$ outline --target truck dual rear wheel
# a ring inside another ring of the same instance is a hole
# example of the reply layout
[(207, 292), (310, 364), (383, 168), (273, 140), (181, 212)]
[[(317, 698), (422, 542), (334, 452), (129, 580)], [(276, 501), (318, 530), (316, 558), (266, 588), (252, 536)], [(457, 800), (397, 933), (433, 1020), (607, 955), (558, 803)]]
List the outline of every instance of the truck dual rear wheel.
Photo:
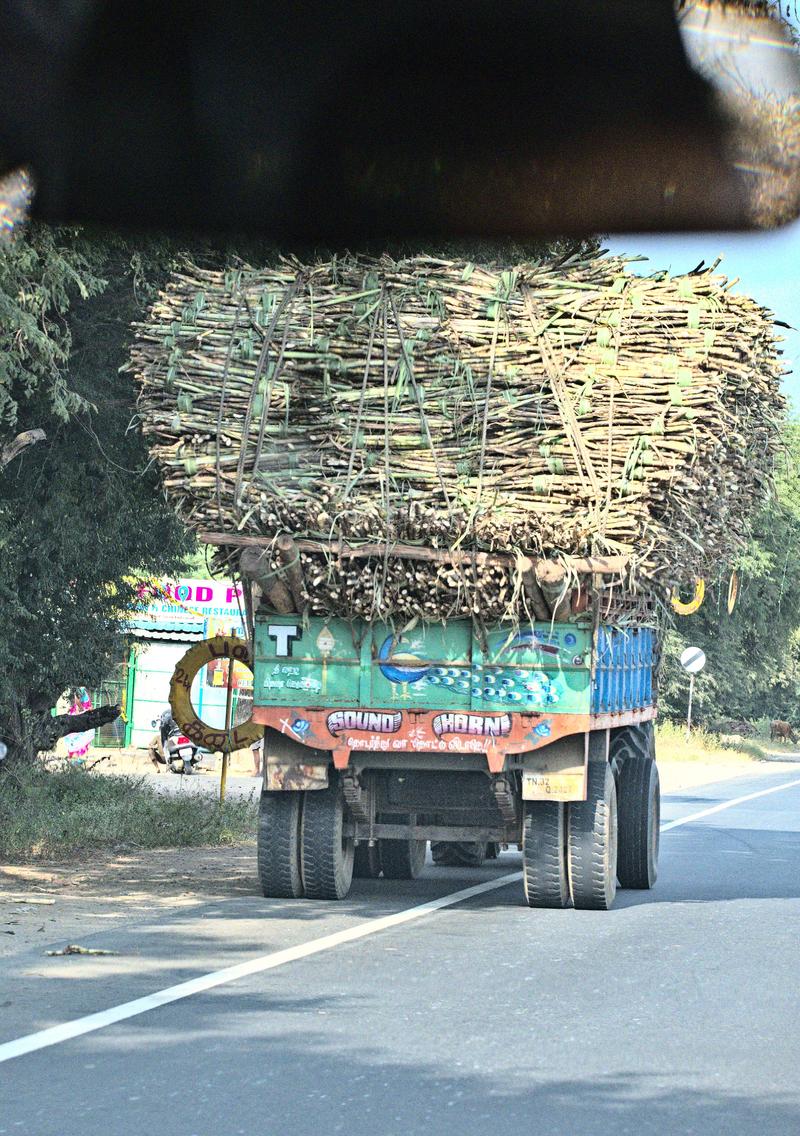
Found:
[(427, 841), (421, 840), (406, 841), (381, 839), (372, 845), (365, 841), (360, 842), (355, 850), (353, 877), (377, 879), (382, 873), (385, 879), (416, 879), (421, 873), (424, 867), (427, 850)]
[(352, 881), (354, 865), (355, 842), (353, 837), (345, 835), (345, 804), (338, 777), (333, 775), (328, 789), (305, 791), (300, 828), (300, 843), (302, 874), (305, 895), (312, 899), (342, 899), (347, 895)]
[(526, 801), (524, 805), (523, 834), (523, 878), (526, 901), (530, 907), (543, 908), (563, 908), (567, 906), (570, 896), (565, 857), (565, 806), (559, 802), (543, 801)]
[(300, 898), (304, 893), (301, 869), (300, 840), (300, 820), (303, 794), (299, 792), (273, 792), (263, 791), (261, 795), (257, 841), (257, 861), (260, 882), (264, 896), (270, 898)]
[(611, 731), (610, 740), (609, 756), (612, 763), (630, 760), (644, 760), (655, 757), (655, 740), (653, 722), (646, 722), (638, 724), (623, 726)]
[(619, 826), (618, 878), (621, 888), (650, 889), (656, 883), (659, 846), (660, 818), (660, 790), (658, 769), (655, 760), (655, 742), (653, 722), (622, 727), (611, 732), (610, 759), (618, 768), (617, 783)]
[(650, 889), (656, 883), (659, 846), (660, 822), (660, 792), (659, 775), (655, 761), (649, 757), (644, 759), (629, 759), (622, 764), (618, 778), (619, 845), (617, 875), (621, 887), (631, 889)]
[(370, 845), (367, 841), (362, 841), (355, 847), (353, 877), (360, 878), (377, 879), (381, 873), (380, 845), (376, 842)]
[(382, 839), (380, 843), (380, 859), (383, 871), (384, 877), (388, 879), (416, 879), (422, 871), (425, 863), (427, 848), (427, 840), (394, 840)]
[(602, 910), (610, 908), (615, 898), (618, 854), (617, 805), (615, 782), (610, 765), (604, 760), (590, 760), (588, 764), (587, 800), (580, 802), (570, 802), (567, 811), (567, 860), (571, 893), (575, 908)]

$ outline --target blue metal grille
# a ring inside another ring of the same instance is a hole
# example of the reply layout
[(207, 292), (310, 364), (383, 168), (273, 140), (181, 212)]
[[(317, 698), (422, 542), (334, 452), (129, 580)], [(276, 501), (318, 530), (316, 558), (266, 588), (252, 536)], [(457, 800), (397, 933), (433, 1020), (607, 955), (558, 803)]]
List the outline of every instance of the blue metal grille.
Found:
[(592, 690), (592, 714), (618, 713), (652, 706), (654, 701), (654, 686), (653, 675), (656, 659), (656, 632), (651, 628), (621, 628), (601, 627), (598, 632), (595, 671)]

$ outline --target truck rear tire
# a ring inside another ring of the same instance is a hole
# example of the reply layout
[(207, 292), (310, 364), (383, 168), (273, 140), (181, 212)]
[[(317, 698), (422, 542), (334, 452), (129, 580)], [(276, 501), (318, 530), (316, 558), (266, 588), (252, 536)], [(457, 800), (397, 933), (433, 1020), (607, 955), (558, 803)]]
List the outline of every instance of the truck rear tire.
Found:
[(305, 791), (301, 822), (301, 862), (303, 883), (306, 897), (313, 899), (343, 899), (349, 891), (353, 875), (355, 844), (353, 837), (346, 837), (344, 833), (345, 804), (338, 777), (332, 775), (328, 789)]
[(620, 887), (631, 889), (650, 889), (656, 883), (659, 846), (660, 814), (660, 787), (658, 770), (653, 758), (628, 758), (622, 765), (617, 780), (619, 827), (619, 843), (617, 873)]
[(432, 857), (435, 863), (442, 866), (473, 867), (479, 867), (483, 865), (487, 856), (487, 846), (485, 842), (477, 843), (455, 842), (431, 842)]
[(366, 841), (362, 841), (355, 847), (354, 858), (353, 878), (360, 878), (377, 879), (381, 873), (380, 847), (377, 842), (371, 845)]
[(394, 840), (384, 839), (380, 842), (380, 861), (385, 879), (417, 879), (424, 867), (427, 850), (427, 840)]
[(588, 762), (587, 800), (569, 803), (567, 814), (567, 846), (569, 881), (574, 907), (580, 909), (608, 910), (613, 903), (616, 892), (617, 862), (617, 804), (614, 778), (610, 765), (602, 760)]
[(610, 740), (609, 757), (613, 765), (615, 760), (621, 762), (628, 760), (646, 760), (655, 757), (655, 743), (653, 722), (648, 722), (624, 726), (611, 731)]
[(263, 791), (261, 795), (257, 841), (257, 861), (260, 883), (264, 897), (272, 898), (301, 898), (304, 893), (301, 871), (300, 844), (300, 823), (302, 803), (302, 794), (298, 792), (271, 792)]
[(526, 901), (531, 908), (563, 908), (567, 906), (570, 896), (566, 859), (565, 807), (560, 802), (542, 801), (525, 801), (524, 806), (523, 833), (523, 878)]

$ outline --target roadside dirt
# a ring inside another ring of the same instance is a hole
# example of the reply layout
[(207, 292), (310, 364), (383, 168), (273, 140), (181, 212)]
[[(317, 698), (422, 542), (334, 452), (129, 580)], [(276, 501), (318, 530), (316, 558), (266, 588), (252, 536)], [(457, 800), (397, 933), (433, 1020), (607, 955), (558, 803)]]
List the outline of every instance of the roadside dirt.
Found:
[(93, 852), (91, 862), (40, 862), (0, 866), (0, 958), (32, 948), (83, 942), (81, 938), (105, 929), (110, 922), (133, 920), (169, 910), (194, 906), (219, 898), (255, 894), (259, 888), (255, 872), (255, 842), (232, 847), (194, 848), (101, 855)]
[(677, 793), (683, 790), (734, 778), (770, 773), (774, 770), (800, 768), (800, 766), (786, 765), (783, 761), (774, 763), (757, 761), (743, 756), (737, 756), (728, 761), (706, 761), (692, 760), (670, 761), (658, 761), (662, 793)]
[[(130, 775), (144, 775), (156, 772), (146, 749), (136, 748), (106, 750), (99, 746), (91, 749), (86, 758), (86, 765), (102, 773)], [(246, 776), (254, 774), (254, 764), (252, 752), (248, 749), (235, 751), (230, 755), (229, 776)], [(198, 775), (219, 778), (221, 763), (221, 756), (217, 754), (203, 754)], [(161, 776), (170, 777), (161, 767)]]
[[(82, 943), (85, 938), (105, 929), (113, 922), (132, 922), (158, 914), (239, 895), (257, 895), (259, 890), (255, 867), (255, 842), (236, 846), (104, 854), (93, 853), (90, 861), (58, 862), (41, 861), (0, 867), (0, 959), (29, 950), (42, 951)], [(800, 769), (800, 765), (786, 762), (765, 763), (738, 759), (729, 763), (684, 761), (659, 763), (663, 792), (672, 793), (724, 780), (768, 773), (791, 775)]]

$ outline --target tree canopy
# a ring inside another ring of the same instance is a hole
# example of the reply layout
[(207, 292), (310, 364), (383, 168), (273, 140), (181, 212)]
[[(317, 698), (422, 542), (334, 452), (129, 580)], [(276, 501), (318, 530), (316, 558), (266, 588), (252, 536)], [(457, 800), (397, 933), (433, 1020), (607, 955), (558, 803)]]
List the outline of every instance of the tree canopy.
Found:
[(710, 723), (719, 718), (754, 719), (769, 717), (797, 720), (800, 715), (800, 521), (800, 423), (788, 422), (784, 428), (785, 447), (777, 472), (774, 496), (755, 518), (751, 538), (736, 564), (740, 579), (739, 597), (731, 615), (727, 610), (729, 571), (713, 582), (697, 615), (676, 620), (675, 630), (666, 637), (661, 689), (661, 712), (676, 717), (685, 717), (689, 681), (677, 662), (682, 648), (689, 644), (703, 648), (709, 660), (695, 687), (696, 708), (700, 718)]
[(71, 331), (67, 316), (76, 297), (86, 300), (103, 292), (107, 282), (97, 274), (97, 256), (74, 230), (53, 230), (43, 226), (36, 226), (11, 242), (0, 246), (0, 446), (8, 442), (10, 436), (24, 423), (27, 428), (42, 428), (46, 422), (64, 423), (74, 414), (87, 408), (86, 402), (68, 381)]
[(87, 240), (77, 231), (33, 228), (0, 252), (0, 417), (3, 441), (22, 429), (44, 428), (46, 440), (21, 452), (0, 473), (0, 730), (13, 749), (30, 754), (41, 741), (44, 718), (62, 691), (71, 685), (99, 683), (121, 658), (125, 632), (119, 615), (135, 603), (131, 572), (159, 574), (178, 571), (192, 544), (164, 502), (135, 419), (135, 395), (128, 378), (117, 373), (125, 358), (130, 321), (140, 314), (150, 293), (143, 272), (152, 268), (155, 280), (168, 263), (168, 250), (156, 241), (134, 250), (117, 238)]

